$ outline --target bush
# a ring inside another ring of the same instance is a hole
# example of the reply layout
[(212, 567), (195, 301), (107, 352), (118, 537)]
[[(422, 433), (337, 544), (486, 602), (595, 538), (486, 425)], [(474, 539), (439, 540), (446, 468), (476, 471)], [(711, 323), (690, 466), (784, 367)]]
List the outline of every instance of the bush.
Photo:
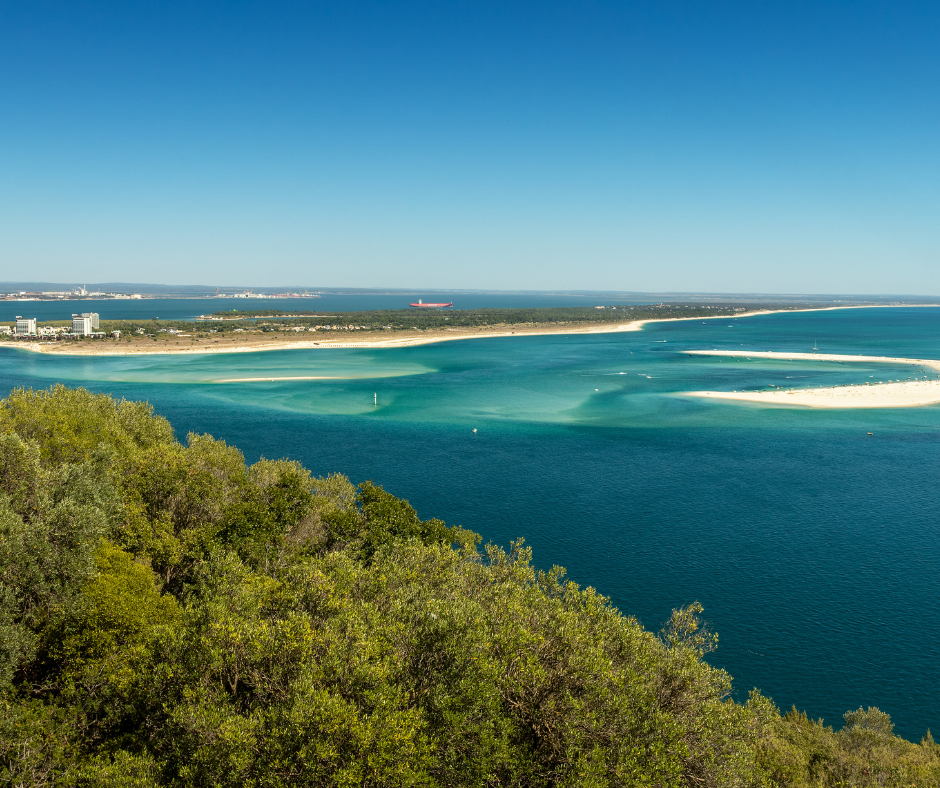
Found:
[(716, 640), (701, 624), (698, 604), (677, 611), (658, 637), (615, 610), (603, 596), (565, 580), (564, 570), (538, 571), (522, 541), (505, 553), (467, 530), (420, 518), (411, 506), (369, 481), (356, 488), (342, 475), (315, 479), (296, 462), (264, 459), (247, 467), (239, 450), (202, 434), (177, 443), (167, 422), (144, 406), (57, 386), (46, 392), (15, 391), (0, 407), (0, 785), (149, 786), (746, 786), (937, 785), (940, 756), (930, 735), (916, 745), (894, 736), (889, 717), (875, 708), (850, 712), (838, 733), (794, 710), (785, 716), (756, 692), (745, 705), (730, 701), (731, 677), (703, 660)]

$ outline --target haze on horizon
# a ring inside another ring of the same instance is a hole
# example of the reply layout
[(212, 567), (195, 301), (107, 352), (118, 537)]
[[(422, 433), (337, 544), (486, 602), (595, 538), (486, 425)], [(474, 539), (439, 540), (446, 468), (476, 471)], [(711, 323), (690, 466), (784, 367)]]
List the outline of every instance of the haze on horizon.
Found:
[(180, 285), (307, 282), (326, 287), (911, 294), (940, 293), (940, 47), (940, 7), (925, 3), (392, 3), (38, 3), (0, 5), (0, 152), (0, 280), (170, 282)]

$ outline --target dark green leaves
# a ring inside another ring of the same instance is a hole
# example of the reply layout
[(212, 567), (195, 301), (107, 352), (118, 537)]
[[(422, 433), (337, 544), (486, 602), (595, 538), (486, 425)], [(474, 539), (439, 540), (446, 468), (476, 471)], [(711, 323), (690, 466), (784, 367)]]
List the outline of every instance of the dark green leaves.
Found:
[(730, 700), (731, 677), (703, 661), (717, 641), (702, 625), (697, 603), (676, 611), (657, 638), (594, 591), (566, 581), (562, 568), (538, 572), (521, 540), (508, 553), (492, 545), (478, 551), (479, 536), (436, 519), (422, 520), (411, 505), (369, 481), (356, 488), (339, 474), (317, 479), (295, 462), (262, 460), (247, 468), (239, 450), (205, 435), (190, 435), (184, 446), (147, 406), (57, 387), (47, 392), (18, 391), (0, 403), (0, 785), (89, 786), (442, 786), (544, 788), (560, 786), (760, 786), (937, 785), (940, 750), (928, 736), (918, 745), (894, 737), (889, 717), (875, 708), (850, 712), (839, 733), (794, 711), (784, 717), (758, 692), (743, 706)]

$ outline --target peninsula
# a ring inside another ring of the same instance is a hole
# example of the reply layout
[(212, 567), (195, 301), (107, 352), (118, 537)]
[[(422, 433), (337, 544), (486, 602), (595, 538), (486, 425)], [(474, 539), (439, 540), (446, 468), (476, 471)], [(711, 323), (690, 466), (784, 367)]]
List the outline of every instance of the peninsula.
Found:
[(557, 308), (449, 310), (385, 310), (332, 313), (289, 312), (284, 313), (229, 311), (203, 315), (195, 320), (100, 320), (101, 330), (107, 338), (73, 340), (62, 334), (17, 342), (18, 346), (35, 351), (79, 355), (226, 353), (289, 349), (386, 348), (413, 346), (460, 339), (563, 334), (611, 333), (641, 330), (646, 323), (673, 320), (724, 319), (787, 311), (805, 311), (834, 308), (825, 304), (720, 303), (708, 304), (662, 303), (658, 304)]

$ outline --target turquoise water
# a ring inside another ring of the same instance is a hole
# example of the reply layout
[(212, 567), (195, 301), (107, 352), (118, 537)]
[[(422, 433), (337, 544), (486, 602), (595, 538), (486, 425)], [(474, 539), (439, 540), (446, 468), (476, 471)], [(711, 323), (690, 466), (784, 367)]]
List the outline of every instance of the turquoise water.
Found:
[[(534, 547), (537, 564), (564, 564), (573, 580), (599, 589), (624, 611), (656, 630), (674, 607), (698, 599), (722, 640), (711, 661), (731, 671), (740, 696), (756, 685), (786, 708), (793, 704), (838, 725), (845, 710), (869, 703), (890, 712), (901, 734), (919, 738), (927, 727), (940, 728), (940, 691), (933, 673), (940, 658), (940, 494), (940, 407), (842, 411), (774, 408), (685, 397), (688, 390), (829, 385), (899, 378), (903, 368), (892, 365), (733, 359), (685, 355), (691, 349), (808, 351), (816, 342), (821, 352), (940, 358), (940, 308), (883, 308), (650, 324), (642, 332), (469, 340), (390, 350), (311, 350), (180, 357), (68, 358), (0, 348), (0, 395), (17, 385), (44, 387), (55, 381), (150, 401), (178, 430), (208, 432), (239, 445), (249, 458), (291, 456), (319, 473), (341, 470), (357, 482), (370, 477), (414, 504), (421, 515), (464, 525), (501, 544), (522, 535)], [(333, 377), (331, 380), (227, 382), (237, 378)]]

